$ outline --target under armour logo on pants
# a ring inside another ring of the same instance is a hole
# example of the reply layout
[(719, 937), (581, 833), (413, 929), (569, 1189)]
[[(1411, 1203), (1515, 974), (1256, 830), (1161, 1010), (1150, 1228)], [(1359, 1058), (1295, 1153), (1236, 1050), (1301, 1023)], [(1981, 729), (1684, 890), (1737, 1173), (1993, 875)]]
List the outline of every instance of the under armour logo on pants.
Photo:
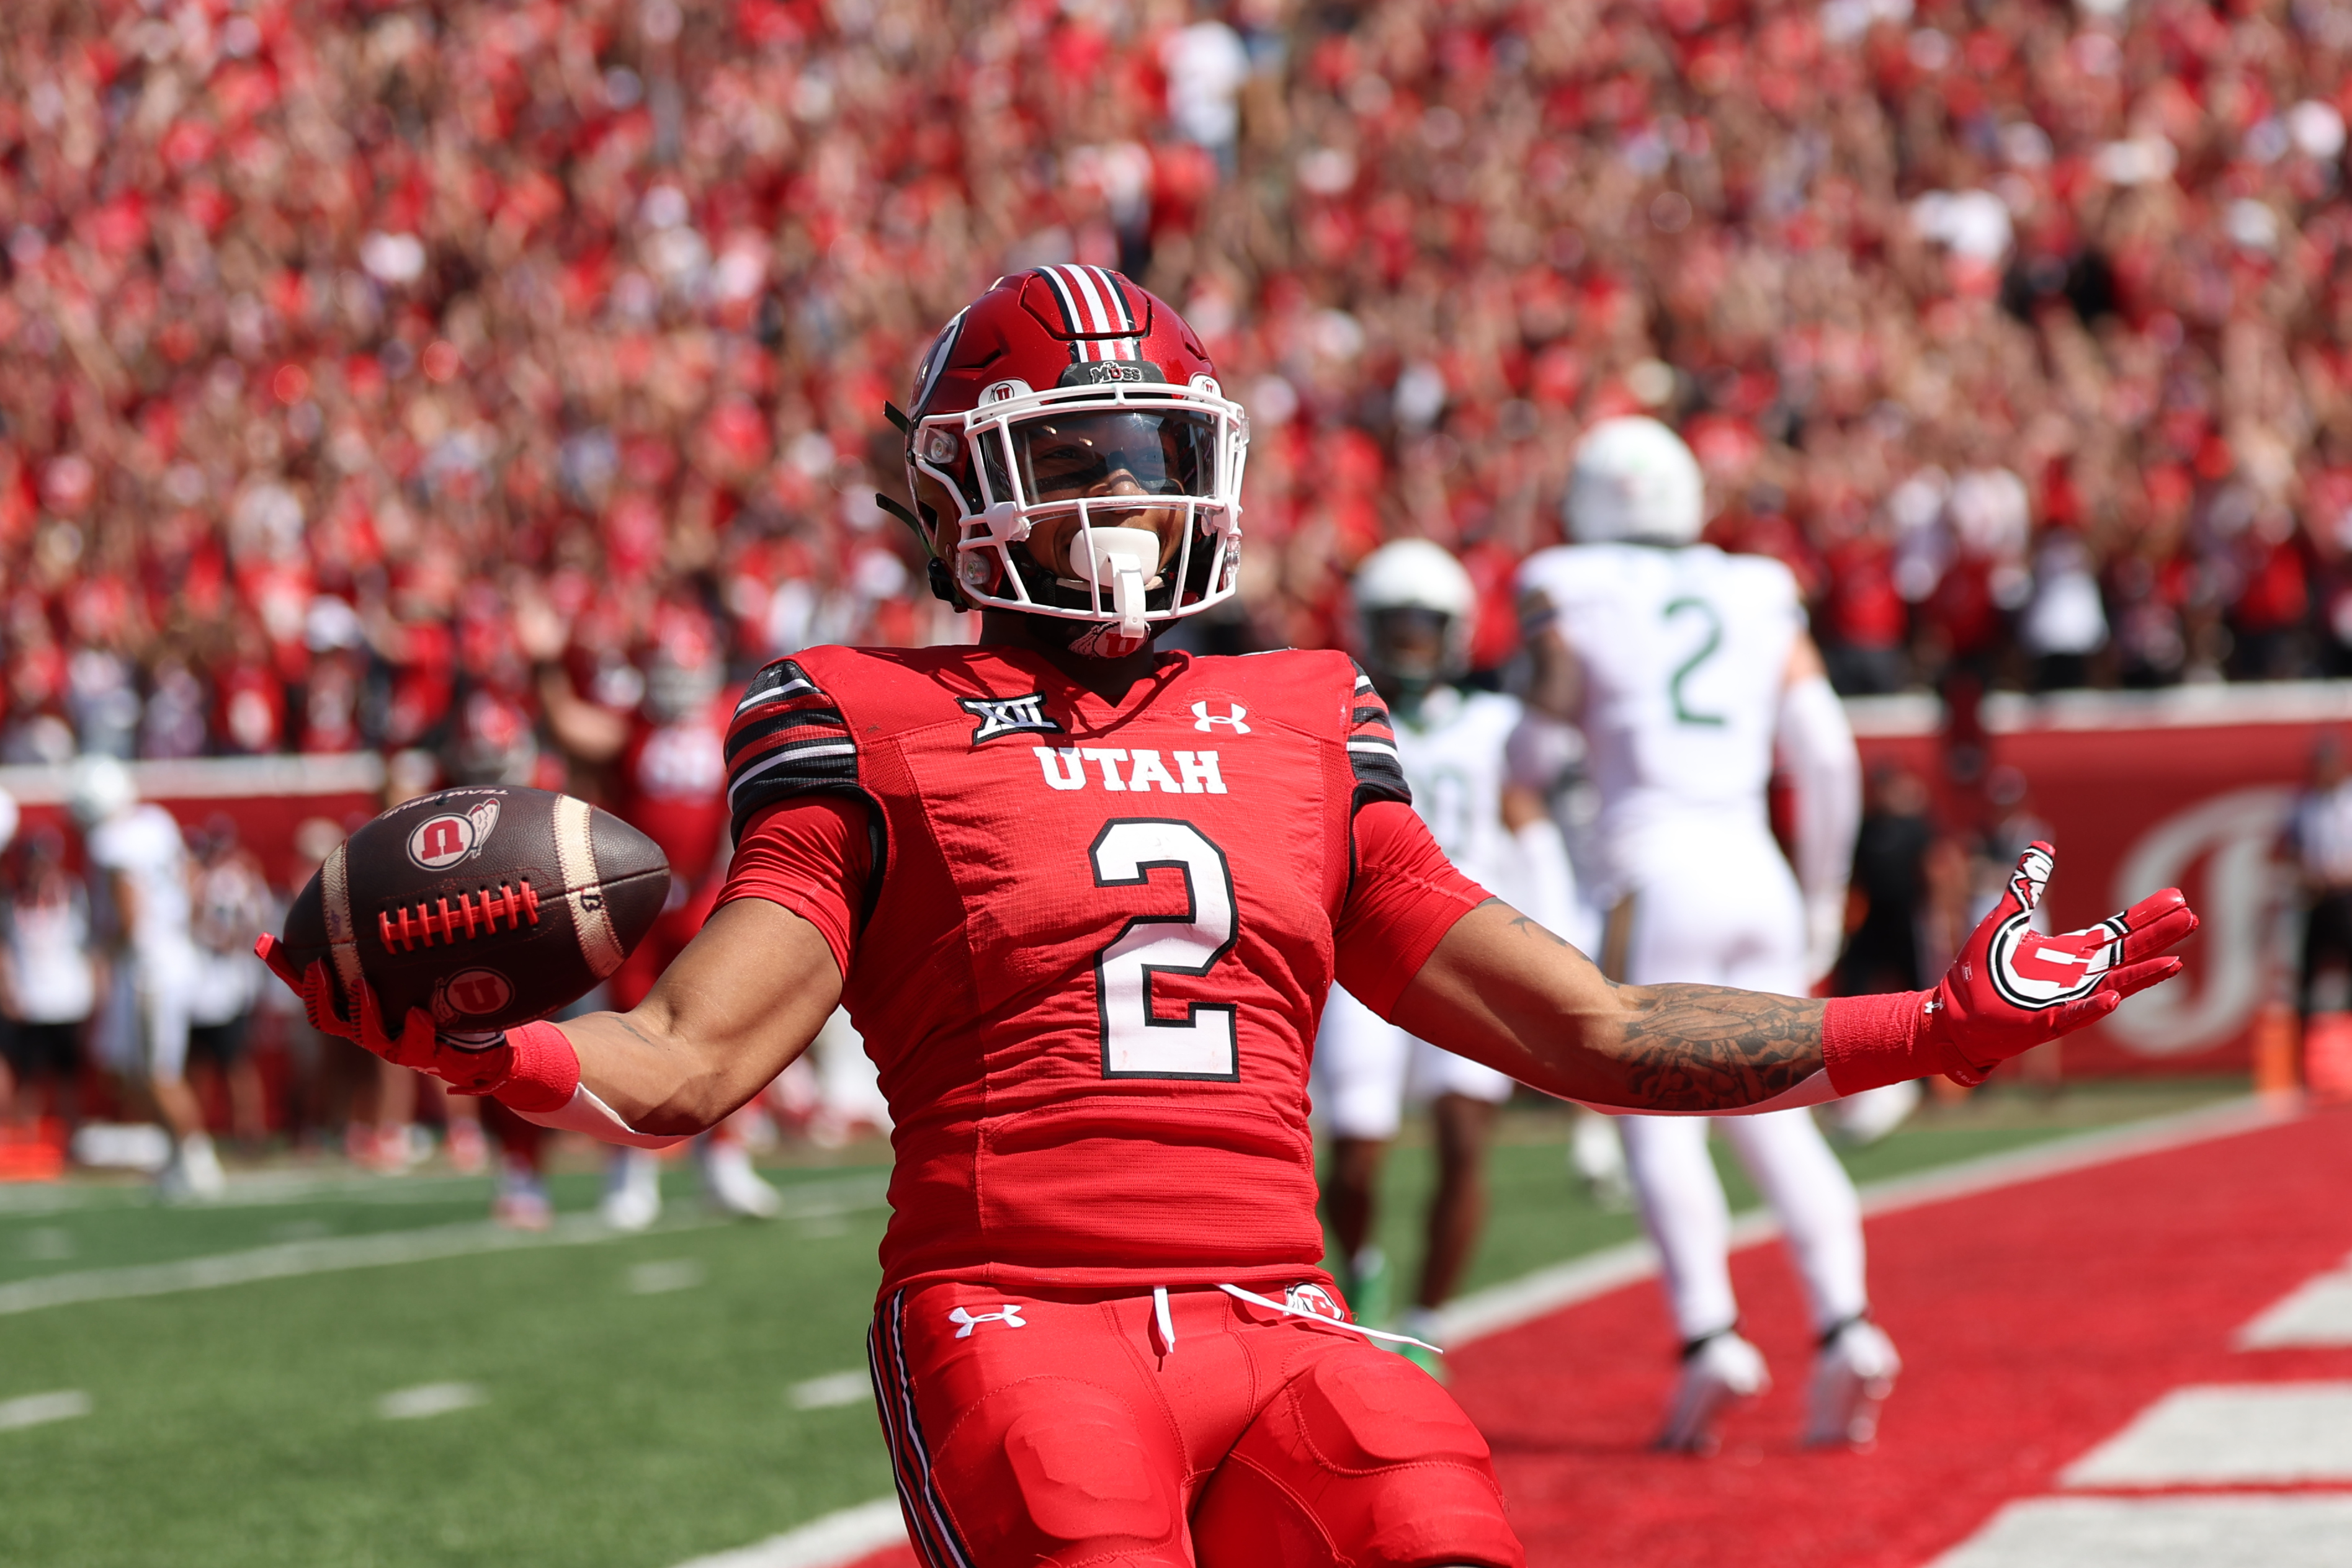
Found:
[(1005, 1303), (999, 1312), (973, 1313), (960, 1306), (950, 1310), (950, 1319), (960, 1325), (955, 1337), (959, 1339), (969, 1338), (980, 1322), (995, 1321), (1002, 1322), (1011, 1328), (1026, 1327), (1021, 1314), (1023, 1309), (1018, 1304)]

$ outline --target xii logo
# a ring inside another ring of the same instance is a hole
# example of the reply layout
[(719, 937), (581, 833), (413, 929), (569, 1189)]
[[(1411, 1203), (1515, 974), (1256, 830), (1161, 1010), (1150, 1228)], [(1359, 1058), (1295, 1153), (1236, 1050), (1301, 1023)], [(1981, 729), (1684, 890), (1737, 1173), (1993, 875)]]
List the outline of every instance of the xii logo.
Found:
[(1034, 693), (1009, 698), (960, 698), (960, 706), (981, 720), (971, 737), (974, 745), (1008, 734), (1025, 733), (1064, 733), (1061, 726), (1042, 711), (1043, 693)]

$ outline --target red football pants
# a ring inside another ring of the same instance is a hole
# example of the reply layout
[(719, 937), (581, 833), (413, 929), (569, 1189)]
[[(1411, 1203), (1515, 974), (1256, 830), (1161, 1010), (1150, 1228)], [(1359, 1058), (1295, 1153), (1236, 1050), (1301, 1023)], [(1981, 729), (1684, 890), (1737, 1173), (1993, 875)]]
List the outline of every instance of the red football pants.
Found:
[(1525, 1555), (1508, 1524), (1485, 1440), (1450, 1396), (1412, 1364), (1348, 1330), (1243, 1302), (1210, 1287), (1169, 1291), (1173, 1345), (1163, 1343), (1150, 1292), (1008, 1292), (954, 1282), (902, 1290), (882, 1301), (867, 1347), (908, 1531), (930, 1568), (1052, 1564), (1061, 1568), (1524, 1568)]

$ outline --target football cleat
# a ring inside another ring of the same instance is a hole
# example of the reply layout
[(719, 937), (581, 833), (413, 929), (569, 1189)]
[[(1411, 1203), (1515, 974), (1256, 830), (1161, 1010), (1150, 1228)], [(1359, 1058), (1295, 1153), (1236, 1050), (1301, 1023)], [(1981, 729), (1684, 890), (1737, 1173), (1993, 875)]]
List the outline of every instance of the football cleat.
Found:
[(641, 1149), (615, 1149), (608, 1166), (606, 1189), (598, 1207), (602, 1222), (616, 1231), (635, 1232), (649, 1228), (660, 1216), (662, 1203), (659, 1181), (659, 1158), (653, 1151)]
[(200, 1132), (181, 1140), (171, 1160), (157, 1176), (158, 1189), (167, 1202), (207, 1202), (220, 1197), (226, 1190), (225, 1177), (209, 1137)]
[(1759, 1350), (1730, 1328), (1694, 1342), (1685, 1348), (1682, 1374), (1671, 1403), (1666, 1422), (1654, 1446), (1660, 1450), (1697, 1455), (1713, 1454), (1720, 1445), (1716, 1427), (1722, 1415), (1734, 1406), (1758, 1396), (1769, 1387), (1770, 1378)]
[(546, 1231), (551, 1227), (553, 1218), (551, 1205), (537, 1174), (509, 1163), (501, 1171), (492, 1208), (492, 1220), (502, 1227), (521, 1231)]
[(1880, 1410), (1902, 1368), (1900, 1358), (1885, 1333), (1867, 1319), (1856, 1316), (1827, 1334), (1816, 1357), (1811, 1383), (1808, 1418), (1803, 1440), (1808, 1447), (1867, 1446), (1875, 1440)]
[(445, 1147), (451, 1167), (457, 1174), (467, 1176), (478, 1175), (488, 1168), (489, 1156), (487, 1141), (478, 1120), (454, 1117), (448, 1122)]
[(693, 1145), (706, 1193), (712, 1204), (722, 1211), (741, 1218), (773, 1219), (782, 1210), (782, 1196), (756, 1173), (741, 1144), (706, 1136)]
[(1598, 1208), (1609, 1213), (1628, 1213), (1633, 1207), (1633, 1193), (1619, 1133), (1612, 1117), (1580, 1108), (1573, 1113), (1568, 1162)]

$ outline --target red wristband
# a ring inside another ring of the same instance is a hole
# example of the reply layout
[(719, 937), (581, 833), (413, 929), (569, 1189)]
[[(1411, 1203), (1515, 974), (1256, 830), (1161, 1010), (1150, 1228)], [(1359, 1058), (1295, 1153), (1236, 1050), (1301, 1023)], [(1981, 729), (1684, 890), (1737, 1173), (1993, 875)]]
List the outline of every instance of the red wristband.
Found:
[(538, 1020), (506, 1031), (506, 1042), (511, 1053), (511, 1072), (492, 1096), (518, 1113), (546, 1113), (570, 1103), (580, 1083), (581, 1072), (576, 1051), (560, 1029), (552, 1023)]
[(1942, 1069), (1922, 1059), (1920, 1027), (1930, 991), (1915, 991), (1830, 998), (1825, 1002), (1822, 1029), (1823, 1065), (1832, 1087), (1843, 1096), (1928, 1075)]

